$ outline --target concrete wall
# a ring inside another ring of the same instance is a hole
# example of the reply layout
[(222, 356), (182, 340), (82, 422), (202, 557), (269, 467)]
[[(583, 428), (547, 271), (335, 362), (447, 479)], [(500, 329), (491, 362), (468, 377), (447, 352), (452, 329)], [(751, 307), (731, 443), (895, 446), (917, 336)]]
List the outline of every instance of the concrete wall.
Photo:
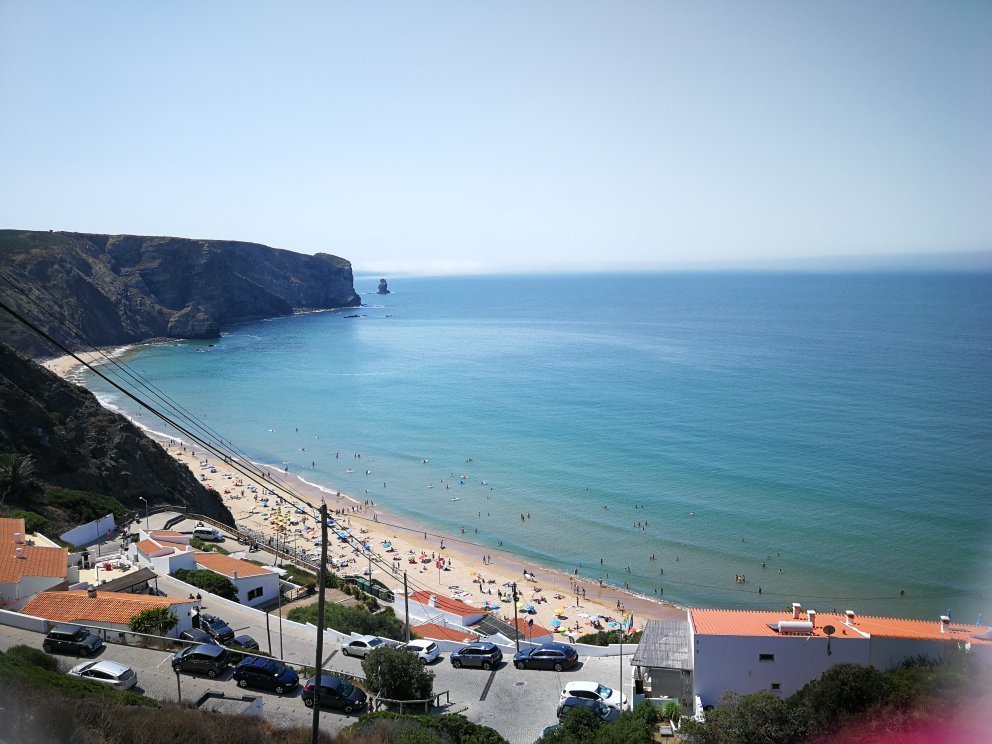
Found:
[(72, 529), (60, 535), (61, 539), (73, 545), (84, 546), (98, 541), (104, 538), (108, 532), (116, 529), (116, 524), (112, 513), (100, 519), (85, 524)]
[[(821, 676), (826, 669), (838, 663), (869, 664), (870, 640), (859, 637), (833, 638), (830, 644), (832, 655), (827, 654), (827, 638), (801, 635), (763, 636), (713, 636), (696, 634), (694, 640), (694, 680), (695, 694), (702, 698), (704, 705), (717, 705), (724, 693), (730, 691), (745, 694), (766, 690), (785, 698), (797, 691), (808, 682)], [(760, 661), (758, 654), (774, 654), (774, 661)], [(774, 683), (780, 685), (777, 690), (771, 688)]]
[[(271, 573), (267, 575), (258, 575), (234, 579), (232, 581), (237, 589), (239, 599), (243, 606), (253, 607), (267, 604), (277, 600), (281, 575), (277, 573)], [(263, 593), (259, 596), (249, 601), (248, 596), (249, 591), (262, 587)]]
[(48, 623), (45, 619), (6, 610), (0, 610), (0, 625), (4, 625), (41, 633), (47, 633), (48, 627)]

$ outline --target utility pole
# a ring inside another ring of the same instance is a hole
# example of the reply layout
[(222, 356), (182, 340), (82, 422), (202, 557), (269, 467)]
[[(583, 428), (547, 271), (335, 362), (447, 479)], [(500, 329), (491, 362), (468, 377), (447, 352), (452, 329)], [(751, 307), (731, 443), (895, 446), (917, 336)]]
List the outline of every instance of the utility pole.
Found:
[(409, 612), (409, 602), (407, 578), (407, 572), (404, 570), (404, 604), (405, 608), (406, 642), (409, 643), (411, 639)]
[(512, 587), (512, 593), (514, 612), (514, 630), (515, 636), (516, 652), (520, 653), (519, 634), (518, 626), (517, 605), (519, 596), (517, 592), (517, 587), (516, 582), (513, 582)]
[(318, 605), (316, 654), (315, 665), (316, 683), (314, 687), (312, 728), (311, 737), (311, 744), (318, 744), (319, 728), (320, 695), (322, 675), (322, 660), (325, 610), (325, 597), (327, 553), (327, 505), (323, 501), (320, 509), (321, 531), (321, 559), (318, 580)]

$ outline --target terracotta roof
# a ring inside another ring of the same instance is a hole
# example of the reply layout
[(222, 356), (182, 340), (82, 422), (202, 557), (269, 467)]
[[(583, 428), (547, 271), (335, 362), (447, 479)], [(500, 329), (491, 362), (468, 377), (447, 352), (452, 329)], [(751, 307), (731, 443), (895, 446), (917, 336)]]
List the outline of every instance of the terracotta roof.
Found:
[(479, 640), (478, 636), (456, 628), (442, 626), (433, 623), (429, 623), (410, 627), (411, 632), (422, 638), (427, 638), (432, 640), (451, 641), (463, 643), (472, 643)]
[(430, 597), (435, 597), (436, 599), (434, 607), (445, 612), (461, 616), (486, 615), (486, 610), (480, 607), (475, 607), (455, 599), (438, 594), (425, 591), (418, 591), (410, 595), (410, 599), (419, 603), (425, 606), (429, 605)]
[(137, 594), (132, 594), (97, 591), (95, 597), (90, 597), (85, 589), (62, 592), (40, 592), (20, 611), (24, 614), (39, 617), (58, 622), (96, 622), (128, 624), (134, 616), (147, 609), (193, 603), (194, 600)]
[[(541, 637), (547, 635), (554, 635), (553, 631), (543, 627), (535, 623), (532, 627), (528, 627), (528, 618), (517, 617), (516, 622), (516, 629), (522, 634), (524, 638), (531, 637)], [(511, 621), (509, 626), (513, 627), (514, 623)]]
[(238, 579), (252, 576), (272, 575), (273, 572), (249, 562), (214, 552), (197, 552), (195, 558), (197, 564), (202, 567), (233, 578), (233, 573), (237, 571)]
[(0, 548), (0, 582), (7, 583), (18, 583), (25, 576), (67, 577), (68, 550), (64, 548), (57, 548), (23, 545), (15, 546), (22, 549), (21, 554), (22, 558), (17, 557), (13, 542)]
[(184, 552), (194, 552), (187, 543), (176, 543), (164, 540), (158, 539), (154, 542), (156, 542), (163, 547), (171, 547), (177, 552), (181, 553)]
[[(986, 639), (986, 627), (950, 623), (945, 633), (940, 633), (940, 621), (930, 621), (855, 615), (853, 627), (862, 633), (881, 638), (902, 638), (924, 640), (955, 641), (964, 640), (983, 645), (992, 645), (992, 639)], [(793, 621), (792, 613), (788, 611), (746, 611), (711, 609), (689, 609), (689, 617), (695, 632), (700, 635), (737, 636), (776, 636), (781, 635), (770, 627), (781, 621)], [(835, 627), (834, 639), (865, 638), (847, 625), (846, 615), (829, 612), (817, 612), (813, 631), (802, 636), (826, 637), (822, 629), (828, 625)], [(803, 610), (798, 620), (807, 621), (809, 616)], [(983, 639), (975, 639), (975, 635), (981, 635)]]
[(136, 547), (138, 551), (145, 555), (148, 555), (163, 549), (162, 545), (156, 541), (151, 539), (145, 539), (136, 543)]
[(188, 539), (189, 536), (181, 532), (170, 530), (151, 530), (148, 534), (148, 536), (154, 539), (163, 538), (182, 538), (184, 537)]
[[(26, 545), (25, 523), (23, 518), (0, 518), (0, 583), (18, 583), (23, 576), (67, 577), (68, 549), (58, 548)], [(21, 534), (21, 542), (15, 543), (14, 536), (17, 532)], [(22, 557), (18, 558), (17, 548), (21, 548)]]

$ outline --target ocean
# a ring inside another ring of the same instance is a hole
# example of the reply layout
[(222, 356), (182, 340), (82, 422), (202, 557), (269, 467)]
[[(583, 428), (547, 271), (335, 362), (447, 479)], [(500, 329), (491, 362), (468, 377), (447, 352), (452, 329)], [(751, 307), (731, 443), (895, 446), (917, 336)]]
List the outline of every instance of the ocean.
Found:
[[(785, 608), (795, 600), (810, 608), (935, 619), (950, 609), (954, 620), (972, 622), (989, 610), (992, 552), (992, 276), (985, 274), (671, 274), (390, 278), (391, 295), (374, 294), (379, 277), (356, 277), (363, 308), (275, 319), (230, 327), (217, 342), (177, 342), (141, 347), (123, 355), (129, 366), (250, 457), (319, 485), (355, 496), (479, 546), (480, 555), (500, 548), (545, 564), (684, 605), (732, 608)], [(83, 381), (109, 404), (131, 411), (132, 404), (88, 374)]]

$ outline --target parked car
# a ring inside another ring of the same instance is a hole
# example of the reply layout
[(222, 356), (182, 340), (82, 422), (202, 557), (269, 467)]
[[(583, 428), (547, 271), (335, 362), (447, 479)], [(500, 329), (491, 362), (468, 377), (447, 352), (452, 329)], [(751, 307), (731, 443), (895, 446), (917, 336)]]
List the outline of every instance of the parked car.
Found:
[(555, 725), (550, 725), (544, 728), (541, 733), (541, 738), (548, 737), (552, 735), (559, 728), (558, 724), (553, 724)]
[(47, 653), (72, 653), (81, 656), (86, 656), (103, 646), (103, 640), (96, 634), (82, 626), (70, 624), (58, 624), (51, 629), (43, 642), (43, 650)]
[(627, 706), (627, 698), (619, 691), (592, 681), (573, 681), (567, 683), (561, 693), (562, 700), (568, 697), (580, 697), (595, 700), (599, 700), (614, 708), (621, 710)]
[(209, 644), (218, 645), (214, 638), (205, 630), (194, 628), (193, 628), (182, 631), (179, 635), (180, 639), (200, 644)]
[(488, 670), (498, 667), (502, 660), (502, 653), (499, 647), (491, 643), (483, 642), (477, 642), (454, 651), (449, 656), (450, 663), (454, 668), (469, 667), (477, 667)]
[(411, 641), (403, 646), (404, 649), (418, 656), (419, 660), (425, 665), (432, 662), (438, 658), (440, 654), (440, 649), (436, 643), (427, 639), (417, 639)]
[(229, 651), (219, 646), (211, 644), (201, 644), (182, 649), (173, 657), (172, 666), (174, 671), (185, 671), (201, 673), (213, 678), (222, 673), (229, 664)]
[(251, 635), (239, 635), (223, 645), (231, 651), (232, 662), (239, 662), (249, 654), (261, 654), (258, 643)]
[(620, 713), (615, 709), (600, 701), (576, 697), (568, 697), (561, 701), (557, 709), (557, 715), (559, 719), (568, 714), (570, 710), (581, 707), (591, 710), (598, 719), (605, 721), (617, 717)]
[(203, 526), (196, 526), (191, 535), (204, 541), (223, 542), (225, 538), (219, 531), (211, 527)]
[(125, 690), (132, 688), (137, 684), (137, 674), (130, 668), (117, 662), (106, 660), (84, 662), (69, 670), (68, 675)]
[[(364, 710), (367, 704), (367, 696), (364, 691), (347, 681), (337, 677), (326, 675), (320, 675), (320, 686), (319, 701), (321, 707), (337, 708), (345, 713)], [(317, 676), (309, 679), (305, 684), (301, 697), (306, 706), (312, 708), (314, 704)]]
[(567, 644), (552, 642), (520, 651), (514, 657), (514, 665), (519, 669), (552, 669), (559, 672), (575, 665), (578, 660), (578, 655), (575, 649)]
[(357, 637), (343, 644), (341, 650), (343, 655), (363, 658), (371, 651), (384, 645), (388, 645), (384, 639), (374, 636), (370, 636), (366, 635)]
[(234, 639), (234, 632), (226, 622), (215, 616), (203, 613), (200, 613), (200, 629), (204, 630), (220, 643), (226, 643)]
[(275, 659), (249, 656), (243, 659), (234, 670), (233, 677), (240, 687), (252, 687), (270, 689), (280, 695), (297, 687), (299, 680), (297, 672)]

